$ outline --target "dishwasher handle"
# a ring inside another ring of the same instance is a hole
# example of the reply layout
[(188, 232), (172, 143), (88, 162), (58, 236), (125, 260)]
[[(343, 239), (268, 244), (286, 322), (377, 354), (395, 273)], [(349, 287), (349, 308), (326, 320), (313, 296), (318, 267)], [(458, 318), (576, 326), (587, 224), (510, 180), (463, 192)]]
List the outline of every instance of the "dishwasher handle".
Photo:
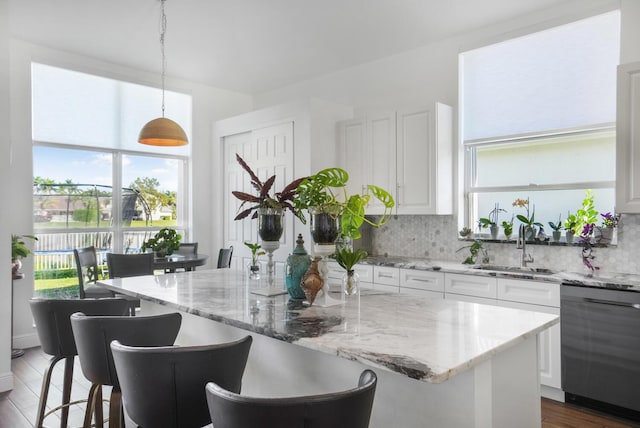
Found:
[(601, 299), (591, 298), (584, 298), (584, 301), (591, 303), (609, 305), (627, 307), (640, 310), (640, 303), (633, 303), (614, 301)]

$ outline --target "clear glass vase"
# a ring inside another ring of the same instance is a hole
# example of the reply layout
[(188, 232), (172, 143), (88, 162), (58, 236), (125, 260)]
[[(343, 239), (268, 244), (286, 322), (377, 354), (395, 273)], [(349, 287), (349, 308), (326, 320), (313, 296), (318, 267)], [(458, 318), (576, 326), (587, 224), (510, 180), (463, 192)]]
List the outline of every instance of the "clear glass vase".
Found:
[(359, 292), (360, 280), (358, 273), (353, 270), (351, 270), (344, 273), (342, 280), (342, 291), (346, 296), (350, 296), (355, 295)]
[(259, 280), (260, 278), (260, 265), (258, 264), (255, 265), (249, 264), (247, 266), (249, 277), (249, 279), (254, 280)]

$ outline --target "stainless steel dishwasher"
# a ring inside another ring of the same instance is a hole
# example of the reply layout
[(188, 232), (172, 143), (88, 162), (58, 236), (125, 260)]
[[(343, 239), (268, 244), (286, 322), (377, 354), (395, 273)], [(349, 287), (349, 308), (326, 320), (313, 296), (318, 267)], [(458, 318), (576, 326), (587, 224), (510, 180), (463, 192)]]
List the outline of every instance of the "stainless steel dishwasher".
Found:
[(636, 419), (640, 416), (640, 292), (621, 289), (595, 288), (563, 284), (561, 288), (561, 348), (562, 386), (568, 402), (574, 402)]

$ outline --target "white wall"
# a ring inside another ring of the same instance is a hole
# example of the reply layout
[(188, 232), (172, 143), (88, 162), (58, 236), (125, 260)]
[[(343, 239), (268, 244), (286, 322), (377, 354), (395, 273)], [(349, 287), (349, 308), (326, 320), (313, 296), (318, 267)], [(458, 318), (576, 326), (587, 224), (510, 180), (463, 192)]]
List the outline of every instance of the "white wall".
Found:
[[(0, 0), (0, 193), (2, 201), (11, 201), (12, 197), (9, 171), (11, 150), (9, 110), (9, 46), (8, 23), (8, 1)], [(0, 242), (5, 244), (0, 246), (0, 260), (4, 260), (5, 269), (0, 271), (0, 392), (10, 390), (13, 386), (13, 378), (11, 372), (11, 305), (11, 293), (10, 254), (9, 250), (10, 232), (8, 226), (8, 212), (7, 208), (0, 210)]]
[(628, 13), (623, 22), (626, 30), (624, 48), (638, 50), (639, 31), (637, 23), (639, 4), (638, 0), (571, 0), (558, 7), (530, 15), (431, 44), (403, 53), (279, 89), (259, 94), (255, 98), (255, 106), (259, 108), (286, 102), (299, 98), (316, 97), (352, 106), (358, 111), (379, 108), (394, 108), (416, 104), (429, 105), (436, 100), (456, 107), (458, 99), (458, 54), (464, 51), (572, 21), (619, 7), (623, 2), (623, 14)]
[[(32, 166), (30, 64), (34, 61), (84, 72), (151, 86), (158, 86), (159, 76), (106, 63), (89, 58), (52, 50), (17, 40), (11, 40), (11, 85), (10, 100), (12, 153), (13, 157), (10, 172), (13, 179), (12, 188), (12, 197), (3, 200), (11, 200), (12, 214), (10, 219), (2, 224), (7, 226), (6, 231), (23, 234), (32, 232)], [(190, 216), (194, 234), (188, 239), (199, 241), (199, 250), (210, 255), (210, 266), (215, 266), (219, 242), (212, 242), (212, 224), (210, 198), (210, 187), (213, 182), (211, 162), (211, 126), (214, 121), (250, 110), (252, 106), (252, 100), (250, 96), (170, 78), (166, 78), (166, 89), (191, 94), (193, 105), (192, 142), (191, 190), (193, 206)], [(27, 302), (33, 294), (33, 256), (25, 260), (23, 270), (27, 277), (16, 284), (14, 299), (14, 343), (20, 347), (28, 347), (38, 344)], [(2, 299), (0, 305), (4, 305), (9, 299)], [(3, 160), (9, 157), (1, 156)], [(0, 308), (0, 313), (6, 312)]]

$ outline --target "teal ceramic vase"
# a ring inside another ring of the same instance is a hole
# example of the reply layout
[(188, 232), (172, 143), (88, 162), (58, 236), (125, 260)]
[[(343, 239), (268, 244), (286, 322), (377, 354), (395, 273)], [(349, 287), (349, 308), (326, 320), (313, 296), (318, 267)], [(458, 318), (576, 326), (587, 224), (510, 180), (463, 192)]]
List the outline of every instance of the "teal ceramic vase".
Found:
[(304, 241), (300, 233), (296, 241), (296, 246), (292, 254), (288, 256), (286, 263), (285, 274), (285, 281), (288, 293), (292, 299), (305, 299), (305, 294), (300, 284), (303, 276), (308, 269), (311, 263), (311, 259), (304, 247)]

